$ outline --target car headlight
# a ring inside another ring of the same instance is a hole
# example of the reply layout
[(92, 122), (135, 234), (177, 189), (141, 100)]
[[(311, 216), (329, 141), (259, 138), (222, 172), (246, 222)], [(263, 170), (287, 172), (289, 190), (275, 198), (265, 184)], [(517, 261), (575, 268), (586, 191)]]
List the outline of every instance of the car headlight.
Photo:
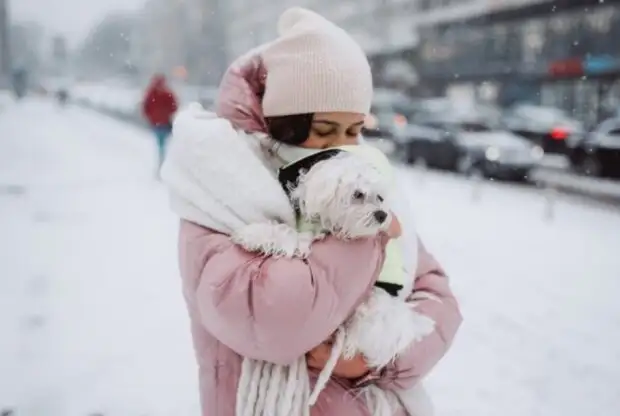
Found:
[(543, 158), (544, 154), (544, 150), (539, 146), (534, 146), (531, 150), (530, 155), (531, 153), (531, 157), (537, 160), (539, 160)]
[(500, 151), (498, 148), (494, 147), (490, 147), (486, 149), (485, 155), (486, 159), (490, 161), (497, 161), (500, 157)]

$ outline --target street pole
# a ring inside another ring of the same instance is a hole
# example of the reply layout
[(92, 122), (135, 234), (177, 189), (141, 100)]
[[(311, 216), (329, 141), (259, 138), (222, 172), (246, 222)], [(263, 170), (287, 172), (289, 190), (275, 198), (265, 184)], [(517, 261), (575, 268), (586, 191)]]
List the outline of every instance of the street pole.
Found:
[(3, 87), (7, 85), (11, 72), (11, 68), (10, 35), (9, 9), (8, 0), (0, 0), (0, 87)]

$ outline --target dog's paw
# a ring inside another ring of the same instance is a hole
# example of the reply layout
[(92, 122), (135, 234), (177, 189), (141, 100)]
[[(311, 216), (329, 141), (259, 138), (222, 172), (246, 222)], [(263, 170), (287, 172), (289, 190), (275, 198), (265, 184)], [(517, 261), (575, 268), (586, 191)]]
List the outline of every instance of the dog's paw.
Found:
[(232, 241), (248, 251), (255, 252), (259, 252), (265, 255), (269, 255), (279, 257), (291, 257), (300, 256), (299, 249), (299, 233), (294, 229), (288, 225), (275, 223), (259, 223), (244, 226), (235, 232), (232, 236)]
[(315, 236), (311, 233), (299, 233), (297, 243), (296, 256), (302, 258), (307, 258), (310, 253), (312, 243), (316, 240)]
[(231, 236), (231, 240), (236, 244), (240, 246), (244, 249), (251, 252), (263, 252), (267, 242), (263, 239), (265, 232), (271, 233), (270, 229), (275, 225), (273, 224), (265, 224), (261, 223), (259, 224), (249, 224), (235, 231)]
[(420, 341), (435, 330), (435, 322), (430, 318), (417, 312), (410, 304), (401, 299), (391, 296), (382, 289), (374, 288), (369, 298), (357, 308), (352, 317), (346, 322), (347, 338), (345, 345), (345, 351), (349, 357), (359, 352), (365, 356), (370, 367), (383, 368), (409, 347), (412, 343)]

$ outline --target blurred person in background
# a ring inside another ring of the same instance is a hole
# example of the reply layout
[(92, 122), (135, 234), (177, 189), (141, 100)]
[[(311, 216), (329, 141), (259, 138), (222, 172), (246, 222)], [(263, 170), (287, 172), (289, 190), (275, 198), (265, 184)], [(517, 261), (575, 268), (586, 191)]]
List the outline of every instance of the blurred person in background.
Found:
[(285, 11), (278, 23), (279, 38), (242, 56), (230, 66), (221, 82), (216, 115), (194, 105), (176, 116), (171, 149), (162, 169), (162, 178), (169, 188), (173, 210), (180, 216), (179, 255), (184, 296), (189, 312), (199, 375), (202, 416), (266, 415), (275, 416), (366, 416), (375, 414), (359, 392), (367, 385), (377, 386), (393, 399), (388, 414), (396, 416), (425, 416), (429, 413), (411, 415), (398, 400), (395, 391), (413, 388), (430, 372), (447, 351), (462, 321), (459, 308), (443, 270), (421, 242), (418, 246), (418, 267), (411, 279), (410, 306), (435, 321), (434, 331), (414, 343), (384, 369), (370, 368), (363, 356), (337, 360), (333, 375), (311, 409), (301, 393), (314, 383), (330, 357), (332, 334), (370, 294), (385, 259), (385, 244), (401, 234), (399, 220), (393, 220), (387, 233), (372, 237), (346, 241), (330, 236), (313, 243), (309, 258), (279, 258), (245, 251), (230, 239), (231, 230), (263, 215), (279, 218), (277, 212), (288, 212), (294, 218), (293, 210), (277, 179), (277, 169), (319, 149), (360, 143), (360, 134), (373, 94), (370, 67), (363, 50), (346, 32), (320, 16), (305, 9), (295, 8)]
[(55, 95), (57, 100), (60, 105), (64, 107), (67, 103), (69, 99), (69, 93), (67, 88), (65, 87), (61, 87), (56, 91)]
[(156, 137), (158, 150), (158, 164), (156, 174), (157, 177), (162, 164), (165, 157), (166, 147), (168, 139), (172, 131), (172, 119), (178, 108), (177, 100), (174, 93), (168, 85), (165, 76), (161, 74), (156, 74), (153, 78), (146, 92), (142, 106), (143, 113), (150, 125)]
[(18, 68), (13, 72), (12, 77), (12, 84), (13, 92), (16, 98), (19, 99), (23, 98), (26, 94), (28, 85), (28, 74), (25, 68)]

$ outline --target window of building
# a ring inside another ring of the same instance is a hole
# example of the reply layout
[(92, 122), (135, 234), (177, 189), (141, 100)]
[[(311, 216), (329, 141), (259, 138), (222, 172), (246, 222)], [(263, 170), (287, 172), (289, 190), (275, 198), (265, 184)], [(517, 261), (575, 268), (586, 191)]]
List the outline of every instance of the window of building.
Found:
[(617, 8), (611, 7), (600, 7), (588, 12), (589, 13), (584, 13), (584, 18), (586, 26), (589, 30), (593, 32), (604, 33), (609, 33), (611, 29), (614, 16)]
[(490, 27), (489, 36), (490, 34), (490, 57), (493, 61), (497, 62), (501, 62), (505, 61), (506, 52), (507, 44), (508, 30), (506, 26), (502, 24), (497, 24)]
[(551, 16), (549, 23), (551, 29), (554, 34), (564, 35), (570, 31), (571, 26), (571, 22), (567, 15), (562, 13), (558, 13)]
[(579, 45), (580, 20), (578, 15), (565, 13), (554, 13), (549, 20), (547, 36), (547, 42), (545, 46), (545, 55), (551, 60), (565, 59), (574, 55), (574, 51)]
[(601, 55), (615, 52), (616, 46), (616, 42), (611, 41), (611, 31), (615, 12), (615, 8), (609, 7), (599, 7), (581, 15), (582, 19), (581, 41), (583, 42), (582, 52), (585, 54), (596, 55)]
[(545, 28), (543, 20), (531, 20), (524, 24), (521, 24), (522, 32), (521, 38), (522, 42), (523, 62), (527, 64), (534, 64), (539, 58), (543, 50), (545, 39)]

